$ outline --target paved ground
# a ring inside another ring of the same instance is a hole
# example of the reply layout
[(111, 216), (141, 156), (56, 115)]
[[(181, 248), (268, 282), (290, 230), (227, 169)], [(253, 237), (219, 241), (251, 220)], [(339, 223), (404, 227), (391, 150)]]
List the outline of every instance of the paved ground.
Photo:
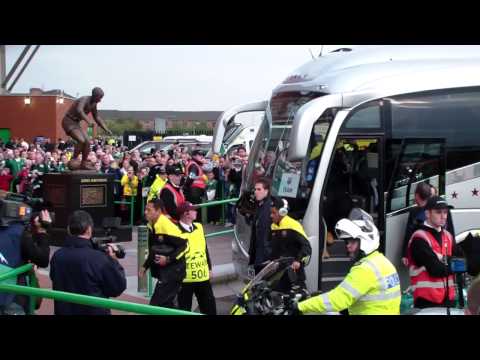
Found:
[[(228, 279), (233, 277), (232, 252), (231, 248), (232, 234), (209, 238), (208, 237), (207, 242), (213, 266), (213, 276), (214, 280)], [(145, 292), (137, 292), (137, 244), (136, 233), (134, 232), (132, 241), (120, 244), (126, 249), (126, 257), (121, 262), (125, 269), (127, 277), (127, 289), (118, 299), (131, 302), (148, 304), (148, 299)], [(214, 294), (217, 300), (217, 311), (219, 315), (228, 314), (233, 302), (236, 293), (240, 292), (244, 285), (243, 282), (236, 279), (229, 279), (231, 280), (214, 283), (213, 288)], [(38, 315), (49, 315), (53, 314), (53, 300), (48, 299), (44, 299), (41, 307), (37, 312)], [(48, 274), (49, 268), (39, 270), (39, 279), (41, 287), (46, 288), (51, 288), (51, 283)], [(205, 230), (206, 233), (211, 233), (217, 231), (226, 230), (221, 226), (206, 225)], [(113, 311), (112, 314), (126, 314), (125, 312), (117, 311)], [(53, 247), (51, 253), (52, 255), (59, 248)], [(197, 304), (194, 299), (193, 309), (197, 309)]]

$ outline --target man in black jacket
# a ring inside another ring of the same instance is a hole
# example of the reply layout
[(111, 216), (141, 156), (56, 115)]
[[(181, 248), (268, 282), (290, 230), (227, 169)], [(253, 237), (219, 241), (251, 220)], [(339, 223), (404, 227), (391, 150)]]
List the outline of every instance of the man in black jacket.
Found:
[[(106, 298), (119, 296), (126, 288), (127, 283), (124, 270), (115, 255), (116, 245), (108, 244), (108, 254), (93, 248), (91, 240), (93, 229), (93, 221), (90, 215), (86, 211), (78, 210), (71, 215), (68, 222), (68, 229), (69, 235), (65, 241), (65, 246), (57, 251), (51, 260), (50, 275), (53, 290), (63, 291)], [(55, 300), (54, 307), (54, 315), (111, 315), (110, 309), (89, 306), (63, 302)]]
[(264, 263), (270, 259), (271, 251), (271, 208), (272, 200), (271, 202), (270, 191), (271, 184), (269, 178), (259, 178), (255, 184), (255, 196), (257, 204), (257, 208), (252, 221), (252, 228), (249, 251), (249, 265), (253, 265), (256, 274), (261, 271), (265, 264)]

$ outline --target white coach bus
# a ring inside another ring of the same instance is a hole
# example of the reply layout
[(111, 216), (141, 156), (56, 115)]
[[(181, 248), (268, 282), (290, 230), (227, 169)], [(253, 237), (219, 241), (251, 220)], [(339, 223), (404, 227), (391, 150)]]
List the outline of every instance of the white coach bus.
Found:
[[(413, 196), (417, 182), (428, 181), (456, 208), (452, 212), (457, 239), (480, 227), (480, 46), (379, 46), (345, 52), (332, 53), (314, 60), (299, 68), (274, 90), (269, 101), (246, 105), (229, 110), (228, 119), (244, 111), (266, 111), (250, 155), (242, 185), (242, 192), (252, 191), (256, 177), (267, 176), (272, 179), (272, 194), (288, 199), (291, 216), (301, 219), (314, 251), (306, 269), (308, 290), (328, 290), (341, 281), (348, 270), (349, 260), (340, 252), (344, 245), (337, 241), (330, 247), (332, 255), (326, 259), (322, 256), (327, 236), (332, 237), (334, 224), (354, 206), (360, 206), (372, 214), (381, 233), (381, 249), (400, 271), (403, 289), (408, 285), (407, 271), (401, 264), (401, 254), (408, 211), (414, 204)], [(237, 272), (246, 278), (251, 229), (243, 216), (238, 213), (233, 244), (233, 259)], [(224, 129), (216, 129), (216, 134), (221, 134)]]

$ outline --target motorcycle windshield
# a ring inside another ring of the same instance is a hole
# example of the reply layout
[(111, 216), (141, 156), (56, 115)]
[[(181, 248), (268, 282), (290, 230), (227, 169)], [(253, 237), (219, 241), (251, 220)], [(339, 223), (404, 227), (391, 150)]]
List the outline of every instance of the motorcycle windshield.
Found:
[[(265, 281), (267, 282), (273, 280), (274, 276), (278, 274), (278, 272), (283, 271), (293, 262), (294, 258), (288, 257), (290, 258), (282, 258), (269, 262), (253, 279), (249, 282), (243, 292), (247, 292), (253, 287), (261, 282)], [(276, 276), (275, 279), (279, 279)]]

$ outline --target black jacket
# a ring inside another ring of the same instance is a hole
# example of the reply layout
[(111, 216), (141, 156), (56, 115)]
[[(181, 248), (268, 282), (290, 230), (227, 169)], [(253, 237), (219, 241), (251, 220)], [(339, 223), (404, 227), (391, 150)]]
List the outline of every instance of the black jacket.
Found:
[(50, 249), (49, 244), (50, 236), (46, 233), (38, 233), (32, 234), (26, 230), (22, 236), (21, 243), (21, 247), (22, 259), (26, 262), (31, 262), (39, 267), (44, 268), (48, 267), (49, 261)]
[(272, 230), (271, 235), (271, 239), (272, 251), (270, 257), (271, 261), (283, 257), (293, 257), (297, 261), (301, 263), (301, 267), (297, 273), (297, 281), (305, 281), (304, 265), (302, 261), (306, 256), (311, 256), (312, 251), (311, 246), (307, 239), (301, 234), (292, 228), (286, 228), (279, 230)]
[[(165, 281), (181, 281), (185, 278), (186, 272), (186, 264), (184, 255), (176, 259), (180, 254), (186, 250), (187, 246), (187, 240), (180, 237), (166, 234), (155, 234), (149, 229), (148, 245), (149, 249), (149, 254), (143, 266), (146, 269), (150, 269), (152, 277)], [(167, 256), (168, 260), (167, 265), (162, 267), (155, 263), (154, 260), (157, 250), (155, 249), (172, 249), (167, 253), (158, 253), (158, 254)]]
[(271, 206), (272, 202), (270, 197), (268, 197), (259, 203), (253, 218), (249, 252), (249, 265), (253, 265), (257, 266), (268, 260), (271, 255), (271, 225), (272, 221), (270, 216), (271, 214)]
[[(52, 281), (52, 288), (55, 290), (64, 291), (106, 298), (119, 296), (126, 288), (126, 279), (124, 270), (118, 261), (113, 259), (101, 251), (94, 249), (91, 241), (79, 237), (69, 236), (65, 241), (64, 247), (55, 252), (50, 265), (50, 277)], [(110, 309), (93, 307), (84, 305), (55, 301), (55, 305), (54, 309), (55, 315), (106, 315), (110, 314)]]

